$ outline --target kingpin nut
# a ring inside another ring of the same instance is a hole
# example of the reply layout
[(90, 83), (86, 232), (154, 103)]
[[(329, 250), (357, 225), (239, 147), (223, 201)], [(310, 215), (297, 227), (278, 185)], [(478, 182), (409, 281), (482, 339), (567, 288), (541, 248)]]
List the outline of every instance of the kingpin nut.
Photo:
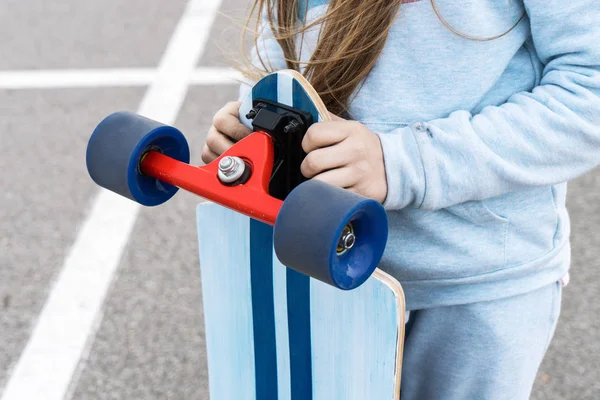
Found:
[(244, 174), (246, 166), (244, 162), (241, 158), (237, 157), (226, 156), (222, 158), (219, 162), (218, 167), (218, 176), (221, 181), (225, 183), (229, 183), (233, 182), (237, 180)]

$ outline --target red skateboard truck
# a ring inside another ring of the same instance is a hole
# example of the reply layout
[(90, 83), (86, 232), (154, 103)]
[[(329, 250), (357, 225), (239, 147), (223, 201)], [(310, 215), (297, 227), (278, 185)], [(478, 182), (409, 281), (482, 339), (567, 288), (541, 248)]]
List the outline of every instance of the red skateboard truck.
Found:
[(156, 206), (169, 200), (180, 188), (274, 227), (273, 240), (275, 252), (281, 263), (288, 267), (344, 290), (354, 289), (362, 284), (373, 272), (382, 257), (387, 239), (387, 217), (382, 205), (374, 200), (316, 180), (308, 180), (301, 175), (300, 166), (305, 155), (301, 147), (302, 137), (313, 122), (310, 114), (268, 100), (255, 100), (253, 110), (246, 116), (253, 120), (254, 133), (236, 143), (217, 159), (207, 165), (191, 166), (189, 147), (183, 134), (177, 129), (129, 112), (117, 112), (106, 117), (95, 129), (89, 140), (86, 157), (88, 172), (96, 184), (146, 206)]

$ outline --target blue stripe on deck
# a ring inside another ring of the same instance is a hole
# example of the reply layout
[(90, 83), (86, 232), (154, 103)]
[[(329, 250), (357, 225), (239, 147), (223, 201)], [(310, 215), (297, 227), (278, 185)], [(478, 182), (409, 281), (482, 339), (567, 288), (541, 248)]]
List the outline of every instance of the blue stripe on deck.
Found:
[(263, 78), (260, 82), (260, 84), (255, 85), (252, 90), (252, 99), (262, 98), (267, 99), (273, 101), (277, 101), (278, 75), (276, 74), (271, 74)]
[[(309, 277), (288, 268), (287, 274), (288, 333), (289, 337), (290, 373), (291, 400), (303, 400), (312, 399), (312, 376), (310, 306), (310, 281)], [(318, 121), (318, 114), (316, 109), (300, 84), (294, 79), (292, 85), (293, 106), (311, 113), (314, 121)]]
[(309, 277), (305, 275), (288, 268), (286, 276), (287, 280), (288, 329), (289, 341), (290, 377), (291, 400), (303, 400), (312, 399), (312, 374), (311, 351), (310, 303), (310, 282)]
[(277, 376), (277, 354), (275, 328), (275, 316), (273, 292), (273, 255), (272, 251), (273, 241), (273, 228), (269, 225), (250, 219), (250, 248), (252, 312), (253, 316), (255, 379), (256, 399), (274, 400), (278, 399)]

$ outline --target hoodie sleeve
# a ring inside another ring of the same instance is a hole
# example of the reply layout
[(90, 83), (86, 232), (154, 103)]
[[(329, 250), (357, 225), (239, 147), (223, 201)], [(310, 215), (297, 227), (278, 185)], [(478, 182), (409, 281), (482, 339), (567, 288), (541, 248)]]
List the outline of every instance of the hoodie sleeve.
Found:
[[(278, 42), (275, 38), (268, 19), (266, 8), (263, 8), (261, 19), (257, 27), (258, 31), (257, 44), (251, 48), (249, 56), (251, 64), (260, 70), (264, 70), (265, 66), (272, 71), (282, 70), (287, 68), (284, 54), (282, 49)], [(247, 95), (254, 83), (248, 80), (240, 85), (238, 98), (241, 102)]]
[(541, 83), (530, 92), (516, 93), (503, 105), (487, 107), (475, 115), (463, 110), (455, 111), (445, 118), (419, 122), (395, 131), (394, 135), (380, 134), (384, 154), (388, 185), (388, 196), (383, 205), (388, 209), (411, 207), (426, 209), (440, 209), (471, 200), (480, 200), (531, 187), (552, 185), (573, 179), (597, 166), (600, 162), (600, 2), (596, 0), (523, 0), (530, 20), (533, 42), (544, 67)]

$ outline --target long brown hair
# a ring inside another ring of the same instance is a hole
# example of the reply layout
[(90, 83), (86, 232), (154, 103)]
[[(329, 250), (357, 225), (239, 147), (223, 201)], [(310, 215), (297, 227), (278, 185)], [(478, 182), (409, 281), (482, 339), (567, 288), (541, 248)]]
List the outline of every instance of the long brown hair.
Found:
[[(396, 18), (403, 0), (330, 0), (327, 12), (322, 16), (309, 24), (298, 19), (299, 0), (255, 0), (245, 25), (244, 32), (248, 31), (249, 23), (255, 13), (256, 29), (253, 36), (255, 47), (258, 42), (258, 30), (266, 10), (266, 19), (270, 26), (262, 28), (270, 29), (282, 49), (288, 68), (298, 71), (303, 67), (303, 73), (321, 97), (328, 110), (337, 115), (346, 114), (350, 97), (373, 68), (385, 45), (390, 29)], [(302, 64), (298, 59), (295, 38), (324, 22), (316, 47), (308, 60)], [(244, 66), (237, 68), (247, 77), (254, 80), (273, 70), (259, 55), (259, 59), (262, 69), (252, 64), (247, 57), (247, 52), (243, 51)], [(434, 0), (430, 0), (434, 11), (446, 27), (456, 34), (471, 40), (493, 40), (506, 34), (516, 27), (525, 14), (508, 31), (490, 38), (477, 38), (462, 34), (451, 27), (440, 15)], [(304, 0), (305, 6), (309, 0)]]

